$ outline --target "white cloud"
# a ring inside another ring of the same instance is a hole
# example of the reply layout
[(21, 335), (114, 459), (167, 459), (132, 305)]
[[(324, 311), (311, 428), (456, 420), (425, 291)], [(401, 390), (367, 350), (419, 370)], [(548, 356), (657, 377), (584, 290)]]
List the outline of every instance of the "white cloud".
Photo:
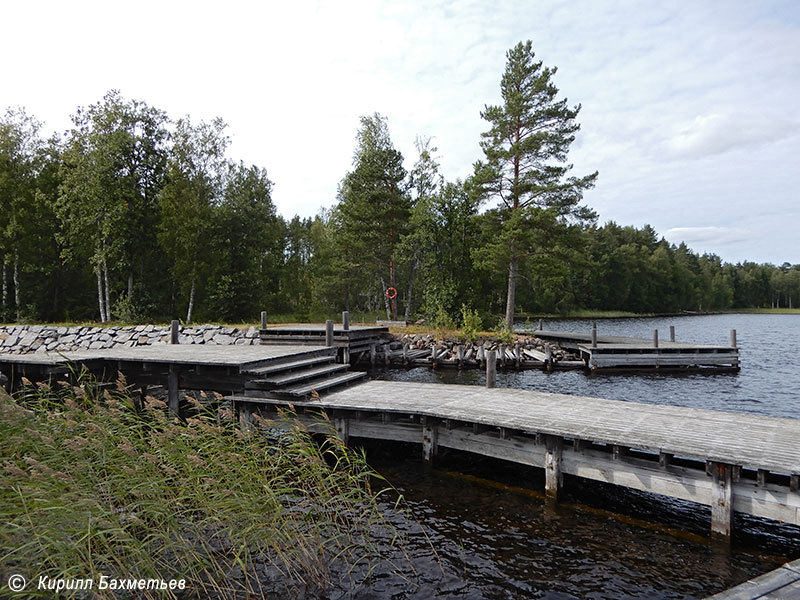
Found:
[(675, 158), (696, 158), (724, 153), (736, 149), (754, 148), (763, 145), (773, 143), (797, 134), (800, 129), (800, 122), (757, 115), (730, 115), (710, 114), (698, 116), (689, 124), (682, 126), (666, 143), (667, 152)]
[(733, 227), (706, 226), (702, 227), (677, 227), (669, 229), (664, 233), (664, 237), (675, 243), (685, 242), (689, 246), (715, 247), (735, 244), (750, 239), (754, 234), (750, 231)]

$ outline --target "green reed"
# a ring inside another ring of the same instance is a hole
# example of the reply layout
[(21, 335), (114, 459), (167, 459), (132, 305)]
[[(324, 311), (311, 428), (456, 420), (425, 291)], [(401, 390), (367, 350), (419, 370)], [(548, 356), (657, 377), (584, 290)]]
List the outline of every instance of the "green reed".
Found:
[[(111, 390), (80, 375), (77, 385), (61, 382), (29, 386), (12, 398), (0, 390), (0, 586), (5, 584), (10, 573), (22, 573), (31, 583), (43, 575), (53, 578), (77, 577), (99, 579), (99, 575), (135, 578), (186, 579), (187, 592), (135, 592), (135, 597), (229, 598), (308, 594), (336, 584), (344, 576), (365, 580), (376, 565), (393, 559), (382, 554), (403, 557), (400, 570), (409, 570), (401, 536), (384, 519), (369, 481), (380, 481), (361, 455), (348, 448), (332, 434), (314, 437), (288, 413), (272, 421), (255, 416), (255, 426), (242, 431), (229, 408), (205, 409), (210, 403), (189, 397), (195, 415), (182, 421), (168, 417), (164, 402), (150, 396), (137, 411), (122, 379)], [(95, 587), (91, 597), (104, 597)]]

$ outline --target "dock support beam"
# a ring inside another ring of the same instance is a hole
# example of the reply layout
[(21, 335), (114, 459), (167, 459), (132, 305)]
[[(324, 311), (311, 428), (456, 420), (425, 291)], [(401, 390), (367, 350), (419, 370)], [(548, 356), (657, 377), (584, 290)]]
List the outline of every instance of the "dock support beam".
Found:
[(179, 401), (178, 392), (179, 382), (177, 368), (174, 364), (169, 365), (168, 382), (168, 405), (171, 417), (179, 417)]
[(563, 476), (561, 470), (563, 439), (559, 436), (546, 435), (545, 438), (545, 494), (548, 499), (557, 500), (558, 491), (563, 485)]
[(336, 417), (334, 420), (335, 428), (338, 436), (343, 442), (346, 446), (349, 442), (349, 418), (345, 417)]
[(711, 506), (711, 527), (713, 536), (721, 536), (725, 538), (730, 538), (731, 532), (733, 499), (732, 494), (732, 466), (723, 463), (711, 462), (712, 483)]
[(434, 419), (422, 417), (422, 440), (423, 458), (426, 463), (432, 464), (437, 453), (438, 439), (438, 427)]

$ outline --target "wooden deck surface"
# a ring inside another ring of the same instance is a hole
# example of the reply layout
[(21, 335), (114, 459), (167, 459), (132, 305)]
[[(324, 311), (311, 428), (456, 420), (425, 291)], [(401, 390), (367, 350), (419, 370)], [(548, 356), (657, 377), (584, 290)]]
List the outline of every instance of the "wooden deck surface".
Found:
[(737, 413), (618, 401), (504, 388), (488, 389), (476, 386), (378, 381), (373, 381), (327, 395), (317, 404), (332, 408), (403, 413), (468, 422), (618, 445), (702, 460), (707, 460), (787, 474), (800, 473), (800, 420), (773, 418)]
[(64, 352), (38, 352), (26, 354), (0, 354), (0, 364), (5, 363), (40, 365), (55, 365), (70, 362), (101, 361), (146, 362), (176, 364), (195, 364), (216, 366), (245, 367), (252, 363), (298, 355), (302, 355), (320, 350), (328, 350), (324, 346), (290, 345), (275, 346), (261, 345), (188, 345), (154, 344), (146, 346), (125, 347), (110, 349), (84, 350)]
[[(620, 349), (633, 348), (654, 348), (652, 338), (641, 338), (620, 336), (601, 335), (597, 334), (597, 345), (606, 348)], [(534, 330), (532, 334), (543, 339), (558, 341), (569, 341), (586, 345), (591, 342), (591, 333), (585, 333), (539, 330)], [(689, 350), (701, 348), (706, 349), (729, 350), (734, 349), (729, 345), (719, 345), (699, 344), (684, 342), (672, 342), (667, 338), (659, 337), (659, 348), (685, 349)]]

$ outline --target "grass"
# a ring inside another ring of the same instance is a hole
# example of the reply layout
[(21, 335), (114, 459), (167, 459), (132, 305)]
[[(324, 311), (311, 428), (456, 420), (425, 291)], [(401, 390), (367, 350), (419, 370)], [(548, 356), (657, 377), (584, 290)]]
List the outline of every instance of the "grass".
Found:
[[(367, 467), (364, 457), (346, 447), (331, 433), (319, 443), (295, 420), (267, 421), (256, 416), (257, 428), (243, 433), (228, 410), (207, 411), (194, 399), (195, 415), (183, 422), (167, 417), (164, 403), (151, 396), (137, 412), (121, 379), (115, 389), (102, 389), (85, 380), (74, 386), (64, 382), (27, 388), (12, 398), (0, 390), (0, 550), (0, 580), (5, 586), (11, 573), (20, 573), (31, 583), (41, 576), (93, 578), (97, 583), (100, 574), (113, 577), (185, 579), (188, 592), (137, 592), (137, 598), (233, 598), (270, 595), (292, 597), (325, 589), (345, 577), (365, 578), (383, 557), (375, 542), (402, 549), (401, 538), (384, 519), (370, 483), (378, 476)], [(0, 597), (10, 592), (1, 587)]]

